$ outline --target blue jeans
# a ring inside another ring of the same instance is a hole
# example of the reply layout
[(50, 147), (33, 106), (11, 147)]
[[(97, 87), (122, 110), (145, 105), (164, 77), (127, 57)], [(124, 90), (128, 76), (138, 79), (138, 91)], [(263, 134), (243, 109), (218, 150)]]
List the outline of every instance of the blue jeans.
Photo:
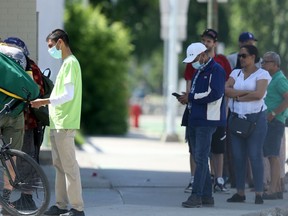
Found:
[[(248, 158), (249, 158), (251, 166), (254, 184), (255, 192), (263, 192), (263, 174), (264, 170), (263, 165), (263, 146), (265, 139), (267, 130), (267, 126), (266, 113), (265, 111), (259, 113), (259, 116), (256, 125), (255, 129), (252, 133), (248, 138), (243, 138), (237, 135), (231, 134), (231, 138), (232, 142), (231, 144), (232, 150), (232, 155), (234, 164), (236, 181), (236, 186), (237, 190), (245, 190), (246, 169), (247, 165)], [(247, 119), (252, 121), (256, 121), (257, 117), (257, 113), (255, 114), (250, 114), (246, 115)], [(228, 127), (231, 120), (229, 118)]]
[(212, 197), (212, 185), (209, 167), (208, 158), (210, 153), (212, 136), (215, 131), (217, 127), (189, 127), (189, 132), (188, 132), (190, 144), (191, 144), (194, 160), (196, 164), (196, 170), (195, 168), (193, 187), (192, 194), (194, 194), (198, 197)]

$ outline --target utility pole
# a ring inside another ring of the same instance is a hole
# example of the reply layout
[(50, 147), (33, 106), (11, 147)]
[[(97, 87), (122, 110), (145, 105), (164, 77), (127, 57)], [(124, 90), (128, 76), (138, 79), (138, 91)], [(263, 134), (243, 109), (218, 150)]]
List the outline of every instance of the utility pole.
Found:
[(218, 31), (218, 4), (221, 3), (226, 3), (229, 1), (227, 0), (197, 0), (197, 2), (202, 3), (207, 3), (207, 27), (210, 28), (214, 29), (214, 30)]
[(163, 88), (166, 99), (165, 109), (166, 113), (165, 123), (165, 133), (162, 138), (164, 141), (168, 142), (179, 141), (178, 136), (175, 131), (176, 125), (175, 119), (177, 114), (177, 105), (178, 101), (171, 94), (176, 91), (178, 91), (178, 55), (180, 51), (180, 42), (186, 39), (187, 12), (188, 10), (189, 0), (160, 0), (161, 24), (161, 37), (164, 41), (164, 68), (163, 72), (164, 80)]

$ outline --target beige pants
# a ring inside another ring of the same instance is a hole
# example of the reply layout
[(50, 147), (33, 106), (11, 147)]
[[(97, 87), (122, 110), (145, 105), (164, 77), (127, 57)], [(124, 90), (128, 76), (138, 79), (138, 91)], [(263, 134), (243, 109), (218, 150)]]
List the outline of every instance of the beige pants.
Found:
[(71, 207), (79, 211), (83, 211), (84, 205), (82, 197), (82, 190), (81, 183), (80, 172), (77, 160), (76, 160), (74, 139), (76, 131), (74, 130), (66, 130), (64, 129), (60, 130), (50, 129), (50, 138), (52, 150), (52, 154), (53, 164), (56, 170), (55, 192), (56, 200), (56, 205), (62, 209), (66, 209), (69, 203), (71, 204)]

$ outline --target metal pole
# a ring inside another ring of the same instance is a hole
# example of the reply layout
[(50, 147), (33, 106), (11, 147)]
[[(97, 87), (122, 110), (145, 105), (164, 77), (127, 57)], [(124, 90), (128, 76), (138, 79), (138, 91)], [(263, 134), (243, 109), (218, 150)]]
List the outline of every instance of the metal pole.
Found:
[(171, 96), (172, 93), (177, 90), (177, 80), (178, 82), (177, 73), (177, 54), (176, 50), (177, 36), (177, 11), (178, 9), (177, 0), (169, 0), (170, 6), (169, 29), (168, 52), (168, 80), (166, 103), (167, 110), (166, 117), (166, 128), (165, 141), (177, 141), (179, 140), (177, 135), (175, 131), (175, 121), (177, 105), (177, 102), (174, 97)]

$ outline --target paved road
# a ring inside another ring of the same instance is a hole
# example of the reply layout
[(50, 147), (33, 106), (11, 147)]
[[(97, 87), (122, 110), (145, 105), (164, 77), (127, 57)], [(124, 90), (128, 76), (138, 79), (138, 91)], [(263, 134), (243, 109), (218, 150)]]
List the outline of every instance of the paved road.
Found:
[[(215, 207), (211, 208), (185, 209), (181, 207), (181, 202), (186, 200), (189, 195), (183, 192), (189, 178), (188, 154), (186, 145), (183, 141), (171, 143), (165, 143), (160, 141), (158, 134), (148, 135), (141, 129), (133, 130), (126, 137), (90, 137), (82, 150), (77, 150), (77, 157), (81, 170), (83, 193), (85, 204), (85, 211), (87, 216), (122, 216), (126, 215), (147, 216), (183, 216), (197, 215), (201, 216), (218, 215), (222, 216), (253, 215), (266, 215), (276, 215), (276, 206), (279, 212), (286, 211), (288, 194), (284, 193), (284, 199), (275, 201), (265, 201), (264, 205), (254, 205), (254, 193), (247, 189), (246, 197), (246, 203), (239, 204), (227, 203), (226, 199), (230, 197), (236, 190), (232, 189), (230, 194), (215, 194)], [(54, 183), (54, 169), (50, 166), (42, 166), (47, 174), (52, 186)], [(51, 204), (55, 203), (53, 190)], [(288, 215), (288, 212), (279, 215)], [(275, 214), (270, 214), (270, 209)]]

